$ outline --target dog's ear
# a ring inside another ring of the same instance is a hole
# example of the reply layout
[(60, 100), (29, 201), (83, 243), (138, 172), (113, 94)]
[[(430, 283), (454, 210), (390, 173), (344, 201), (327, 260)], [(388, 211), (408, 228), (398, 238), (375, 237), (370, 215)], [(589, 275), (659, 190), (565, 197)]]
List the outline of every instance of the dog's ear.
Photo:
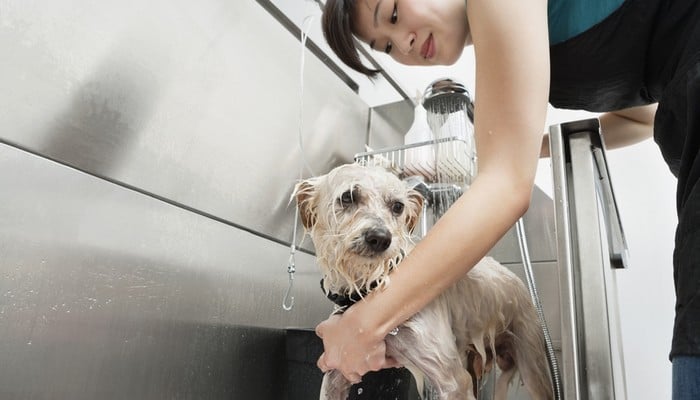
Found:
[(423, 207), (424, 201), (422, 194), (418, 190), (410, 189), (408, 193), (409, 203), (407, 206), (408, 211), (406, 215), (407, 221), (406, 221), (409, 232), (413, 232), (414, 229), (421, 215)]
[(308, 230), (310, 230), (316, 222), (316, 211), (313, 203), (313, 199), (315, 191), (315, 187), (311, 180), (305, 180), (296, 184), (293, 195), (296, 199), (297, 206), (298, 208), (303, 226)]

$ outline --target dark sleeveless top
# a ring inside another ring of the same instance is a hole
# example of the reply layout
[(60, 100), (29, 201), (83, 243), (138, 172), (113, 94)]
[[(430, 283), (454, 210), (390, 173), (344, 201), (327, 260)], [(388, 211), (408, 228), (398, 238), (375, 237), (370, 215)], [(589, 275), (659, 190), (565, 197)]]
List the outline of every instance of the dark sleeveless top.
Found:
[(556, 44), (569, 39), (585, 31), (604, 20), (624, 2), (624, 0), (594, 0), (582, 1), (560, 0), (548, 0), (548, 27), (550, 44)]
[[(700, 355), (700, 64), (700, 0), (626, 0), (621, 6), (600, 22), (572, 38), (550, 46), (551, 70), (550, 102), (554, 107), (602, 112), (659, 102), (654, 125), (654, 138), (673, 174), (678, 178), (677, 195), (677, 210), (679, 219), (674, 254), (674, 278), (676, 289), (676, 317), (671, 355)], [(660, 267), (657, 273), (665, 273), (664, 269)]]
[(673, 76), (686, 52), (686, 47), (694, 30), (697, 37), (698, 13), (698, 2), (693, 0), (674, 1), (670, 0), (628, 0), (607, 18), (581, 34), (550, 47), (551, 63), (551, 84), (550, 101), (555, 107), (582, 109), (597, 112), (601, 112), (653, 103), (660, 100), (662, 90)]

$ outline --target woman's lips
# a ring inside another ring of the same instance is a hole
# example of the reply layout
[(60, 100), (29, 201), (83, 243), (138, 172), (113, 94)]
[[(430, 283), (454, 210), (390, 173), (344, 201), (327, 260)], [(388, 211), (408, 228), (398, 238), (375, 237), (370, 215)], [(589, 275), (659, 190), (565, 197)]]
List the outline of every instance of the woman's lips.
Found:
[(423, 58), (428, 59), (432, 58), (435, 54), (435, 45), (432, 33), (428, 38), (423, 44), (421, 48), (421, 55)]

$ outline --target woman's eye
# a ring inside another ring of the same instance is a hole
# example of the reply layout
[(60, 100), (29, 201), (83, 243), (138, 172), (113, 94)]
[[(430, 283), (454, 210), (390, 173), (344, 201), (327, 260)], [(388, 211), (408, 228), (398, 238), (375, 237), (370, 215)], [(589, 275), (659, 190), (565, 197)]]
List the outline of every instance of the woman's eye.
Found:
[(341, 205), (345, 207), (351, 205), (353, 202), (353, 193), (349, 190), (341, 194), (340, 201)]
[(403, 212), (404, 208), (404, 204), (400, 202), (394, 202), (392, 205), (391, 209), (392, 211), (395, 215), (399, 215)]
[(395, 1), (392, 13), (390, 18), (390, 22), (394, 25), (397, 21), (398, 17), (397, 9), (397, 5)]
[(390, 54), (391, 50), (392, 50), (393, 46), (391, 42), (388, 42), (385, 48), (385, 52), (386, 54)]

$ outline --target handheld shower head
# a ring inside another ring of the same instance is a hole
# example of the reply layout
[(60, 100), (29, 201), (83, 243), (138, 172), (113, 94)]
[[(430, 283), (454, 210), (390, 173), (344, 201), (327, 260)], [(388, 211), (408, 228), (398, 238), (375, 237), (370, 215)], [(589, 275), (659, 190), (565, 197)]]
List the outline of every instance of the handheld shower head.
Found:
[(466, 110), (469, 119), (473, 124), (474, 114), (474, 105), (469, 93), (464, 85), (450, 78), (442, 78), (432, 82), (426, 89), (424, 95), (423, 105), (429, 113), (445, 115), (464, 110)]

